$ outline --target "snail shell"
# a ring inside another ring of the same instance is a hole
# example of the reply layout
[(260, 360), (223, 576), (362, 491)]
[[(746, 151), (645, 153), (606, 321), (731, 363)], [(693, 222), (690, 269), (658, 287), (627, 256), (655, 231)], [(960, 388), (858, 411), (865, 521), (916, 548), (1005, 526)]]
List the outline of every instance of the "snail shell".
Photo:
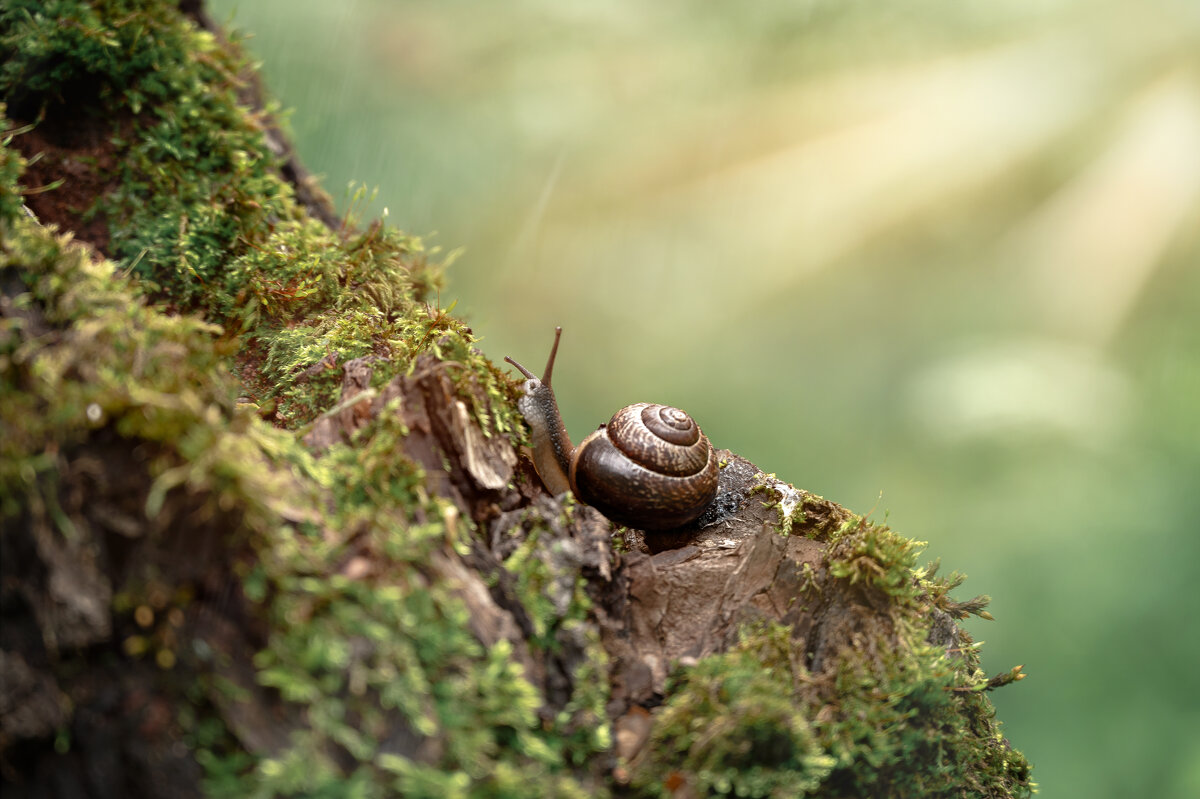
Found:
[(686, 412), (670, 406), (642, 403), (626, 406), (576, 447), (570, 443), (550, 382), (561, 330), (557, 327), (555, 342), (541, 380), (511, 358), (505, 358), (526, 377), (518, 407), (530, 427), (534, 465), (548, 490), (557, 494), (570, 489), (579, 500), (594, 507), (614, 522), (647, 530), (677, 528), (697, 518), (716, 495), (719, 473), (715, 451), (694, 420)]
[(716, 495), (719, 470), (715, 451), (694, 420), (682, 410), (667, 405), (636, 403), (618, 411), (607, 425), (588, 436), (573, 452), (569, 479), (576, 497), (618, 523), (643, 529), (667, 529), (680, 526), (697, 518)]

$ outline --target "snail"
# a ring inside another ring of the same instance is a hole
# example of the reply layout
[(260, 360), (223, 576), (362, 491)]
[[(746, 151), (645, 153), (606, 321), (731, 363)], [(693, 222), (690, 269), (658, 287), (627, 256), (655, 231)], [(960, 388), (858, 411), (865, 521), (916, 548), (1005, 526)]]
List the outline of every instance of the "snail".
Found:
[(640, 529), (661, 530), (679, 527), (697, 518), (716, 495), (719, 469), (715, 451), (694, 420), (684, 411), (665, 405), (637, 403), (622, 408), (606, 423), (574, 447), (566, 430), (550, 383), (561, 333), (559, 326), (545, 370), (540, 379), (512, 358), (504, 358), (526, 377), (517, 407), (531, 428), (532, 455), (535, 468), (549, 492), (557, 495), (570, 490), (578, 500), (594, 507), (613, 522)]

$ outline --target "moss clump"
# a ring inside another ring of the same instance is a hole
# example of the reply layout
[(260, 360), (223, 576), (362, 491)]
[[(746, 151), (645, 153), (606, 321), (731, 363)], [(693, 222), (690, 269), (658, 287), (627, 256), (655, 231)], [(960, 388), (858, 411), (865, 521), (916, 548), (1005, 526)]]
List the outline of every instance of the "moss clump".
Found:
[[(364, 796), (593, 796), (598, 789), (575, 771), (587, 772), (587, 757), (608, 747), (602, 715), (608, 688), (599, 675), (575, 674), (576, 689), (558, 711), (547, 715), (547, 701), (528, 680), (509, 640), (486, 646), (476, 637), (458, 574), (447, 564), (471, 547), (454, 507), (425, 495), (420, 469), (396, 454), (407, 431), (386, 412), (358, 434), (353, 446), (335, 445), (320, 464), (322, 482), (331, 482), (333, 503), (323, 535), (278, 530), (253, 577), (271, 620), (268, 644), (255, 658), (260, 683), (276, 688), (284, 699), (305, 708), (306, 722), (283, 752), (260, 760), (236, 783), (238, 795), (290, 795), (299, 790), (362, 791)], [(598, 641), (588, 639), (581, 620), (589, 608), (578, 572), (548, 575), (541, 560), (525, 548), (504, 563), (513, 576), (522, 612), (542, 626), (529, 644), (544, 655), (575, 634), (600, 652)], [(537, 601), (555, 579), (567, 591), (563, 606), (543, 607)], [(211, 755), (210, 778), (229, 784), (225, 760)], [(603, 657), (585, 660), (585, 669), (603, 670)], [(416, 510), (431, 521), (419, 525), (411, 518)], [(413, 756), (411, 740), (425, 740)]]
[[(809, 600), (824, 603), (826, 624), (799, 638), (790, 626), (750, 622), (730, 651), (705, 658), (673, 675), (663, 706), (656, 713), (651, 743), (634, 764), (634, 785), (645, 795), (667, 795), (686, 783), (697, 794), (766, 797), (910, 796), (914, 797), (1025, 796), (1032, 794), (1028, 763), (1001, 738), (983, 691), (1005, 681), (988, 681), (979, 668), (978, 654), (966, 634), (954, 627), (954, 641), (938, 640), (930, 620), (940, 612), (980, 612), (984, 599), (951, 604), (946, 592), (962, 580), (956, 574), (945, 580), (913, 567), (921, 545), (860, 519), (840, 531), (830, 551), (827, 571), (804, 582), (800, 590)], [(842, 612), (855, 604), (887, 609), (878, 616)]]
[(546, 519), (531, 511), (509, 533), (520, 539), (502, 563), (505, 571), (511, 578), (511, 595), (527, 615), (529, 629), (525, 637), (546, 659), (571, 672), (572, 694), (561, 701), (548, 728), (566, 761), (578, 767), (584, 767), (598, 755), (607, 751), (612, 743), (606, 707), (609, 698), (608, 673), (609, 659), (601, 643), (592, 618), (593, 603), (586, 592), (587, 582), (583, 573), (585, 556), (575, 539), (563, 533), (570, 523), (569, 518)]
[(798, 797), (808, 795), (820, 786), (837, 762), (826, 753), (810, 719), (810, 707), (786, 701), (796, 694), (806, 671), (793, 659), (789, 627), (766, 625), (743, 630), (739, 643), (728, 652), (707, 658), (675, 675), (667, 689), (667, 702), (657, 715), (646, 762), (639, 764), (635, 782), (646, 792), (667, 794), (687, 780), (698, 795), (716, 795)]
[(900, 606), (910, 607), (922, 597), (923, 588), (914, 577), (917, 557), (925, 543), (905, 538), (884, 525), (874, 525), (861, 517), (857, 517), (836, 531), (831, 541), (829, 569), (833, 577), (847, 581), (852, 585), (861, 584), (871, 590), (885, 595)]
[[(468, 607), (438, 567), (464, 546), (440, 501), (427, 494), (422, 469), (398, 454), (406, 431), (394, 413), (383, 413), (348, 445), (336, 445), (317, 461), (291, 435), (258, 418), (272, 402), (278, 422), (299, 427), (336, 402), (345, 360), (373, 357), (375, 389), (409, 370), (423, 352), (465, 365), (455, 382), (485, 432), (516, 435), (511, 405), (482, 401), (468, 384), (499, 400), (506, 389), (472, 347), (469, 328), (423, 300), (440, 284), (440, 268), (419, 240), (378, 223), (329, 228), (307, 217), (278, 171), (259, 118), (239, 105), (245, 61), (238, 50), (197, 29), (172, 3), (13, 2), (0, 11), (1, 91), (46, 133), (81, 107), (112, 146), (112, 190), (96, 196), (89, 214), (107, 217), (113, 263), (98, 260), (24, 216), (18, 182), (22, 159), (8, 136), (0, 160), (4, 284), (16, 293), (0, 334), (0, 384), (4, 392), (0, 509), (8, 518), (41, 507), (70, 535), (71, 514), (56, 510), (56, 476), (68, 468), (70, 449), (110, 430), (131, 448), (154, 452), (151, 489), (139, 514), (154, 520), (169, 514), (171, 496), (188, 493), (214, 514), (232, 514), (221, 545), (242, 574), (242, 589), (265, 641), (255, 660), (258, 684), (301, 713), (281, 750), (247, 749), (247, 731), (225, 728), (211, 712), (223, 699), (245, 700), (249, 691), (191, 661), (206, 689), (188, 714), (187, 740), (213, 794), (478, 796), (593, 795), (575, 773), (599, 729), (607, 686), (592, 678), (551, 717), (505, 640), (486, 647), (470, 632)], [(156, 570), (115, 587), (114, 613), (138, 615)], [(155, 642), (139, 634), (123, 654), (142, 658)], [(347, 573), (342, 567), (370, 555), (371, 570)]]
[[(244, 63), (210, 34), (186, 22), (174, 4), (163, 2), (83, 2), (79, 0), (12, 0), (0, 16), (0, 42), (6, 66), (0, 72), (0, 93), (9, 98), (10, 112), (48, 122), (83, 109), (116, 148), (117, 189), (99, 198), (89, 213), (108, 212), (112, 237), (111, 254), (125, 262), (162, 294), (185, 306), (217, 310), (228, 295), (237, 293), (246, 273), (228, 267), (229, 253), (244, 251), (276, 222), (298, 221), (295, 211), (279, 218), (280, 204), (291, 192), (273, 172), (277, 159), (267, 151), (260, 127), (236, 102)], [(252, 229), (260, 234), (238, 242), (242, 233)]]
[[(252, 686), (233, 685), (184, 651), (159, 665), (195, 671), (205, 693), (191, 699), (186, 736), (213, 795), (512, 796), (595, 796), (583, 766), (589, 754), (607, 746), (602, 716), (608, 688), (598, 674), (579, 679), (580, 690), (551, 715), (505, 639), (485, 647), (471, 630), (470, 612), (446, 566), (466, 550), (469, 527), (448, 504), (426, 493), (422, 469), (399, 454), (407, 431), (394, 413), (382, 413), (349, 444), (335, 444), (323, 459), (314, 459), (292, 434), (268, 425), (248, 406), (238, 404), (239, 383), (226, 365), (218, 329), (196, 317), (174, 316), (151, 304), (107, 262), (37, 224), (11, 202), (0, 202), (8, 211), (1, 221), (0, 275), (8, 293), (0, 336), (0, 448), (0, 512), (57, 519), (58, 533), (102, 552), (98, 533), (57, 508), (59, 477), (70, 468), (70, 451), (111, 435), (126, 448), (150, 451), (149, 490), (137, 516), (151, 521), (174, 515), (181, 535), (196, 521), (180, 522), (175, 496), (195, 497), (187, 508), (230, 517), (219, 549), (243, 575), (241, 589), (266, 641), (254, 659), (257, 685), (278, 696), (287, 744), (275, 752), (247, 751), (243, 730), (224, 729), (210, 713), (223, 699), (243, 702)], [(171, 612), (149, 595), (181, 588), (149, 563), (115, 587), (112, 612), (146, 629), (126, 639), (125, 657), (161, 656), (157, 616)], [(588, 607), (576, 572), (564, 617), (550, 623), (544, 647), (559, 647), (557, 629), (576, 629), (585, 646), (599, 647), (581, 628)], [(21, 157), (8, 146), (0, 150), (0, 174), (19, 175)], [(535, 591), (542, 572), (512, 560), (523, 586)], [(1, 200), (20, 195), (15, 181), (5, 186)], [(602, 657), (584, 668), (603, 669)], [(175, 527), (159, 531), (165, 543)]]
[[(238, 385), (218, 351), (217, 328), (196, 317), (164, 315), (115, 276), (112, 264), (95, 260), (87, 250), (47, 231), (5, 201), (0, 227), (0, 271), (14, 292), (0, 332), (0, 426), (0, 502), (6, 515), (12, 514), (62, 466), (65, 451), (105, 429), (125, 439), (153, 442), (160, 447), (148, 466), (154, 480), (145, 511), (152, 516), (161, 510), (167, 492), (180, 487), (210, 495), (216, 506), (238, 505), (249, 525), (263, 530), (273, 522), (275, 503), (302, 503), (293, 487), (293, 470), (307, 471), (311, 460), (291, 437), (259, 423), (248, 410), (237, 408)], [(0, 151), (1, 171), (11, 176), (20, 171), (20, 156), (6, 144)], [(0, 191), (5, 198), (20, 197), (15, 179)]]
[(802, 535), (815, 540), (835, 542), (843, 531), (857, 527), (863, 521), (861, 517), (819, 496), (782, 482), (773, 474), (758, 473), (749, 496), (763, 495), (762, 507), (775, 510), (779, 521), (773, 528), (782, 536)]
[(986, 681), (967, 659), (948, 654), (944, 648), (928, 644), (914, 637), (906, 640), (907, 647), (894, 648), (876, 641), (881, 651), (888, 652), (880, 670), (846, 656), (839, 665), (833, 689), (840, 698), (833, 722), (821, 726), (820, 732), (839, 764), (829, 778), (836, 795), (869, 795), (930, 797), (984, 796), (989, 797), (1030, 796), (1029, 766), (1021, 754), (1012, 750), (994, 729), (993, 710), (982, 694)]
[(88, 109), (87, 123), (109, 146), (104, 159), (78, 159), (105, 173), (95, 178), (108, 189), (97, 194), (83, 215), (107, 219), (106, 253), (139, 280), (140, 291), (183, 310), (199, 310), (228, 335), (240, 337), (238, 365), (251, 397), (260, 403), (277, 402), (280, 422), (293, 427), (309, 422), (336, 395), (338, 371), (321, 367), (370, 354), (381, 358), (376, 377), (382, 383), (408, 369), (414, 356), (442, 334), (457, 338), (464, 353), (472, 340), (466, 327), (422, 303), (441, 283), (442, 267), (420, 240), (375, 221), (359, 230), (356, 210), (369, 200), (363, 187), (356, 189), (346, 223), (334, 231), (308, 216), (280, 172), (282, 158), (268, 141), (267, 116), (247, 110), (252, 70), (240, 49), (195, 26), (173, 3), (13, 0), (0, 14), (0, 49), (6, 66), (0, 71), (0, 95), (50, 139), (80, 125), (79, 107)]
[[(298, 427), (336, 403), (344, 361), (370, 356), (376, 389), (409, 370), (422, 353), (464, 364), (454, 383), (485, 432), (515, 435), (517, 424), (502, 383), (472, 347), (469, 328), (424, 300), (440, 283), (440, 268), (419, 240), (378, 223), (330, 228), (308, 217), (279, 173), (259, 118), (239, 105), (246, 63), (238, 50), (197, 29), (170, 3), (14, 3), (0, 11), (1, 91), (50, 136), (56, 120), (85, 108), (112, 148), (111, 190), (97, 195), (89, 213), (108, 219), (112, 265), (40, 227), (21, 209), (20, 159), (9, 136), (3, 152), (4, 275), (19, 280), (14, 306), (0, 334), (0, 379), (4, 392), (0, 509), (9, 516), (40, 506), (70, 526), (70, 513), (55, 512), (57, 475), (70, 466), (64, 452), (110, 429), (136, 449), (154, 443), (153, 486), (141, 512), (152, 519), (167, 515), (169, 496), (182, 492), (235, 519), (221, 544), (236, 567), (265, 641), (255, 660), (256, 684), (278, 695), (288, 744), (270, 751), (246, 746), (254, 731), (225, 728), (213, 708), (255, 697), (255, 686), (233, 684), (209, 663), (181, 662), (206, 690), (189, 706), (186, 737), (214, 795), (460, 796), (593, 795), (576, 774), (595, 738), (607, 693), (603, 680), (590, 679), (547, 719), (544, 702), (504, 639), (486, 647), (472, 634), (467, 606), (437, 564), (457, 558), (465, 522), (447, 523), (448, 509), (425, 490), (423, 470), (399, 454), (406, 431), (395, 413), (382, 413), (348, 445), (336, 445), (317, 461), (290, 435), (260, 420), (268, 403), (284, 426)], [(161, 574), (156, 569), (115, 587), (114, 613), (137, 615)], [(131, 637), (124, 656), (140, 659), (158, 644), (142, 633)], [(43, 323), (59, 332), (49, 341)]]
[[(524, 676), (506, 641), (486, 649), (471, 633), (466, 605), (428, 564), (447, 540), (443, 524), (412, 526), (378, 524), (357, 533), (356, 551), (369, 554), (372, 573), (366, 577), (305, 570), (337, 560), (320, 539), (298, 536), (290, 542), (277, 541), (267, 575), (273, 598), (268, 608), (273, 630), (266, 648), (255, 659), (261, 683), (278, 689), (282, 697), (305, 708), (306, 725), (292, 734), (291, 745), (281, 754), (260, 760), (240, 785), (244, 795), (289, 795), (300, 789), (346, 790), (353, 783), (374, 785), (365, 795), (383, 795), (387, 785), (406, 796), (441, 795), (434, 791), (456, 784), (473, 795), (517, 795), (512, 784), (504, 785), (503, 774), (555, 771), (557, 755), (542, 739), (538, 714), (541, 698)], [(399, 754), (394, 740), (397, 735), (430, 739), (430, 757), (423, 761)], [(309, 767), (319, 765), (315, 784)]]

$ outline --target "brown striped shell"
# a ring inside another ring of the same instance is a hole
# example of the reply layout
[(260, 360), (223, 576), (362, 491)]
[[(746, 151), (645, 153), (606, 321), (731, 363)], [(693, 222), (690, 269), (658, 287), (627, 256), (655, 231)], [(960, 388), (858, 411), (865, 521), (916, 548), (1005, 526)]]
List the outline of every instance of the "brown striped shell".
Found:
[(637, 402), (618, 411), (607, 424), (587, 437), (572, 453), (569, 477), (571, 486), (576, 496), (615, 522), (642, 529), (668, 529), (681, 526), (697, 518), (716, 495), (719, 469), (715, 452), (707, 438), (688, 414), (674, 407)]

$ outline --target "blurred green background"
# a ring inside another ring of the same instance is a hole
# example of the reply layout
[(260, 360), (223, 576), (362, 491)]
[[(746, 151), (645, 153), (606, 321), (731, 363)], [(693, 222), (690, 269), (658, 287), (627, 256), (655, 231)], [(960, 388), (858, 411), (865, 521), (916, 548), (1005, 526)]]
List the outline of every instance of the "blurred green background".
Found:
[(288, 108), (300, 156), (344, 206), (350, 180), (379, 187), (374, 212), (448, 250), (464, 247), (440, 301), (468, 319), (493, 360), (509, 353), (540, 373), (556, 323), (566, 327), (554, 382), (576, 440), (626, 402), (645, 400), (676, 403), (696, 415), (712, 439), (788, 480), (930, 542), (927, 554), (971, 575), (959, 596), (990, 593), (996, 622), (972, 621), (990, 674), (1024, 663), (1030, 679), (992, 695), (1008, 736), (1032, 761), (1044, 797), (1200, 797), (1200, 239), (1200, 4), (1194, 0), (811, 2), (445, 2), (209, 0), (215, 16), (248, 33), (271, 90)]

